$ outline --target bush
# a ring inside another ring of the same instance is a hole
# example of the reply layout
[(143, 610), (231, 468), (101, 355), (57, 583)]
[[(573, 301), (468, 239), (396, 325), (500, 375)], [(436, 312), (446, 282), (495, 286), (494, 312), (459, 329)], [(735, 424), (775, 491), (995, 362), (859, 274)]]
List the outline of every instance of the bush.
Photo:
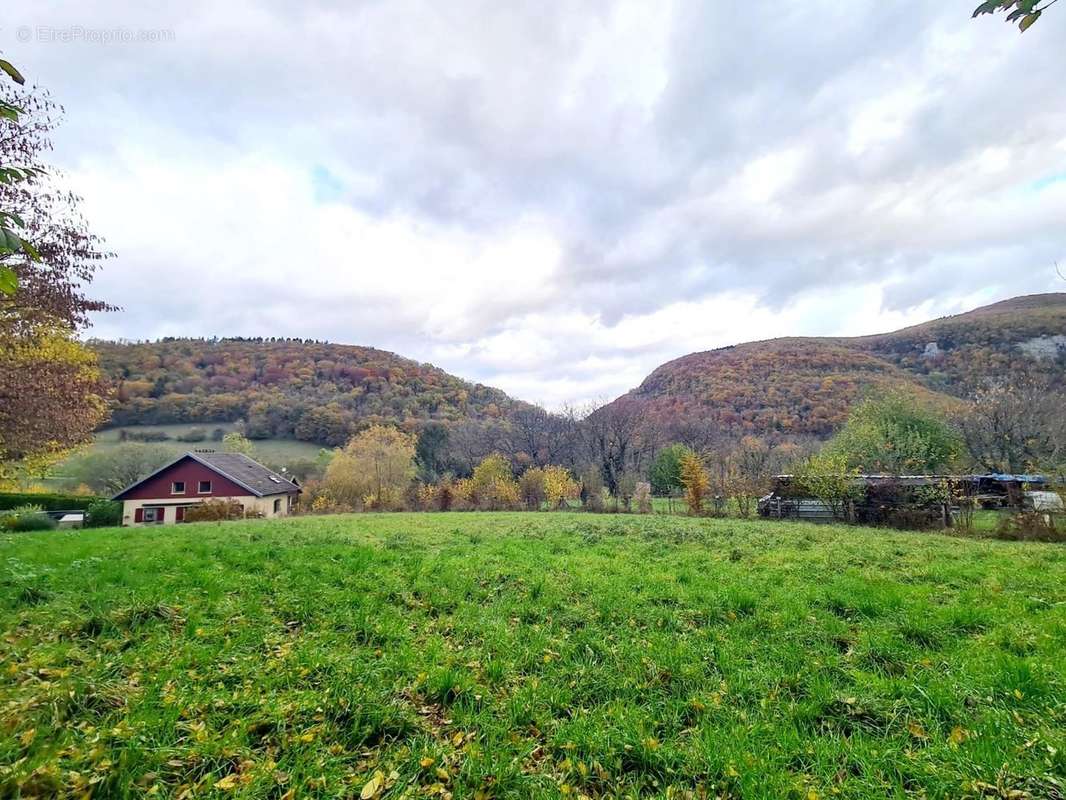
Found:
[(561, 466), (551, 465), (544, 468), (545, 494), (549, 509), (566, 508), (570, 500), (576, 500), (580, 498), (581, 486), (572, 476), (568, 469)]
[(470, 500), (480, 510), (502, 510), (513, 509), (519, 505), (520, 496), (518, 484), (514, 479), (509, 462), (500, 453), (492, 453), (481, 461), (475, 469), (470, 482)]
[(351, 506), (338, 501), (321, 481), (309, 481), (302, 487), (303, 491), (299, 498), (295, 513), (302, 514), (349, 513), (354, 510)]
[(240, 503), (234, 500), (216, 499), (210, 499), (186, 509), (184, 518), (186, 522), (194, 522), (232, 520), (248, 518), (257, 518), (263, 516), (258, 512), (246, 512)]
[(188, 431), (176, 437), (178, 441), (193, 443), (206, 441), (207, 433), (204, 428), (193, 428)]
[[(302, 482), (306, 482), (310, 480), (319, 480), (323, 477), (325, 469), (321, 460), (317, 459), (301, 458), (289, 460), (285, 466), (287, 475)], [(277, 471), (281, 472), (280, 468)]]
[(633, 495), (633, 500), (636, 505), (636, 512), (642, 514), (648, 514), (652, 512), (652, 501), (651, 484), (648, 482), (638, 482), (635, 487)]
[(168, 441), (171, 437), (165, 431), (153, 430), (147, 431), (124, 431), (125, 434), (124, 439), (132, 442), (157, 442)]
[(589, 468), (582, 473), (579, 490), (579, 496), (585, 510), (599, 512), (604, 510), (602, 500), (602, 490), (604, 486), (601, 472), (594, 468)]
[(452, 480), (446, 475), (438, 484), (426, 484), (419, 487), (418, 492), (418, 507), (426, 511), (448, 511), (452, 509), (455, 491)]
[(54, 493), (37, 493), (19, 492), (17, 493), (0, 493), (0, 510), (13, 509), (29, 505), (37, 506), (46, 511), (55, 510), (85, 510), (95, 500), (100, 498), (89, 495), (77, 495)]
[(1066, 524), (1056, 525), (1056, 515), (1050, 513), (1030, 511), (1026, 511), (1007, 516), (1000, 520), (995, 533), (996, 538), (1010, 540), (1027, 541), (1066, 542)]
[(546, 498), (545, 477), (545, 470), (538, 467), (529, 467), (521, 476), (519, 480), (519, 491), (521, 499), (528, 510), (539, 510)]
[(606, 487), (602, 486), (595, 490), (587, 490), (585, 498), (584, 507), (586, 511), (597, 513), (603, 513), (608, 510), (611, 500), (610, 493)]
[(23, 532), (51, 530), (56, 528), (56, 522), (48, 516), (40, 505), (25, 505), (5, 512), (0, 518), (0, 527), (8, 531)]
[(101, 498), (97, 498), (90, 502), (85, 514), (84, 527), (112, 527), (121, 525), (123, 508), (122, 503)]
[(709, 490), (710, 480), (706, 470), (700, 458), (695, 454), (690, 452), (683, 455), (680, 462), (681, 480), (685, 488), (685, 501), (691, 515), (703, 514), (705, 498)]

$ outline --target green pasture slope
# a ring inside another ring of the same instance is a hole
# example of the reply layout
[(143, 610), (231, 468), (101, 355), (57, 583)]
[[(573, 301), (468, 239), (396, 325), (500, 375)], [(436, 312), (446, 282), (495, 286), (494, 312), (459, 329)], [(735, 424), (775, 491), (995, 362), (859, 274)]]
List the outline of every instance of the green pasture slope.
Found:
[(605, 797), (856, 798), (1063, 797), (1066, 767), (1066, 547), (790, 523), (544, 513), (368, 515), (0, 536), (0, 796), (54, 795), (193, 797)]
[[(185, 434), (194, 429), (201, 429), (210, 434), (216, 427), (228, 432), (235, 429), (235, 425), (224, 423), (203, 423), (128, 427), (124, 429), (131, 432), (162, 431), (175, 438), (166, 441), (147, 443), (154, 445), (160, 445), (172, 450), (176, 456), (194, 449), (222, 449), (222, 442), (212, 442), (209, 438), (199, 442), (180, 442), (175, 437)], [(287, 439), (266, 439), (252, 441), (257, 456), (264, 459), (281, 463), (291, 459), (304, 458), (314, 459), (322, 447), (312, 443)], [(94, 438), (93, 449), (106, 449), (122, 443), (119, 438), (121, 428), (113, 428), (98, 432)]]
[[(222, 443), (206, 439), (200, 442), (182, 442), (175, 438), (194, 429), (201, 429), (210, 434), (216, 427), (228, 432), (236, 428), (232, 423), (201, 423), (139, 426), (129, 426), (124, 429), (131, 432), (162, 431), (171, 436), (169, 440), (158, 442), (123, 442), (119, 439), (122, 428), (111, 428), (100, 431), (95, 434), (92, 444), (53, 467), (47, 478), (39, 482), (49, 486), (61, 487), (70, 482), (66, 469), (67, 463), (87, 453), (104, 452), (123, 444), (167, 449), (176, 457), (184, 453), (199, 449), (223, 449)], [(316, 458), (322, 446), (307, 442), (285, 439), (253, 440), (254, 456), (275, 465), (283, 466), (294, 460)]]

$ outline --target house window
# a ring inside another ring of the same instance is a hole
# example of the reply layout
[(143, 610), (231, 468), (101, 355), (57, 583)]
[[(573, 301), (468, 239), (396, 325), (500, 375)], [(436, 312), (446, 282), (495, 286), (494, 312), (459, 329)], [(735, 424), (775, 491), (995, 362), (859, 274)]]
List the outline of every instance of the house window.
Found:
[(281, 510), (281, 498), (276, 498), (273, 503), (273, 514), (279, 514)]
[(172, 481), (171, 494), (176, 495), (185, 493), (185, 485), (184, 481)]
[(161, 507), (144, 507), (143, 512), (143, 522), (146, 524), (161, 524), (164, 522), (165, 508)]
[(210, 480), (200, 480), (198, 484), (198, 493), (203, 494), (209, 494), (212, 490), (212, 484)]

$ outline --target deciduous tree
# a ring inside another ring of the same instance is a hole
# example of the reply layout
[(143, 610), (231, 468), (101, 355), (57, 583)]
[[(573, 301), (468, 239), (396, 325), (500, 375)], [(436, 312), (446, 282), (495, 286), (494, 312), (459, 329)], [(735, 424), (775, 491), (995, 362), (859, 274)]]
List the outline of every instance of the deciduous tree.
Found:
[(544, 468), (545, 497), (549, 509), (558, 509), (566, 506), (569, 501), (579, 499), (581, 488), (568, 469), (558, 465), (550, 465)]
[(962, 441), (940, 413), (925, 406), (915, 398), (901, 392), (863, 401), (853, 409), (844, 427), (825, 448), (825, 454), (840, 458), (849, 470), (853, 468), (865, 473), (922, 474), (942, 472), (953, 466), (963, 451)]
[(681, 476), (681, 462), (685, 455), (692, 452), (689, 448), (684, 445), (675, 443), (667, 446), (658, 451), (649, 472), (649, 477), (652, 490), (658, 496), (670, 496), (681, 493), (683, 487)]
[(394, 509), (399, 507), (415, 474), (415, 446), (414, 437), (390, 426), (373, 425), (352, 439), (347, 446), (334, 457), (326, 471), (324, 482), (325, 488), (336, 501), (357, 508)]
[(446, 426), (438, 422), (431, 422), (423, 427), (418, 436), (416, 447), (416, 463), (420, 480), (430, 483), (436, 483), (448, 469), (447, 449), (449, 440), (449, 433)]
[(43, 161), (52, 147), (50, 136), (63, 112), (45, 91), (21, 89), (5, 82), (0, 85), (0, 102), (20, 109), (15, 119), (0, 114), (0, 166), (15, 165), (28, 176), (21, 180), (0, 181), (0, 209), (18, 219), (21, 224), (20, 236), (33, 243), (33, 253), (21, 248), (0, 251), (0, 264), (17, 275), (18, 290), (4, 302), (5, 312), (18, 311), (22, 324), (34, 324), (38, 315), (44, 315), (49, 321), (65, 323), (75, 329), (87, 325), (89, 312), (108, 310), (112, 306), (86, 296), (84, 288), (91, 280), (100, 262), (111, 255), (101, 249), (101, 239), (91, 232), (80, 210), (81, 198), (63, 187), (60, 173)]
[(519, 503), (519, 488), (514, 478), (509, 461), (502, 454), (492, 453), (484, 458), (476, 467), (470, 480), (470, 500), (478, 508), (484, 510), (501, 510), (513, 508)]
[(958, 425), (971, 456), (981, 468), (995, 472), (1019, 473), (1034, 469), (1060, 468), (1066, 460), (1066, 394), (1040, 378), (1018, 378), (1011, 382), (998, 382), (976, 391), (958, 419)]
[(174, 458), (172, 451), (165, 446), (148, 444), (130, 443), (104, 449), (78, 456), (69, 463), (65, 471), (73, 485), (86, 484), (95, 492), (104, 495), (113, 495), (154, 472)]
[(518, 484), (520, 497), (526, 508), (530, 510), (539, 510), (546, 498), (545, 471), (539, 467), (529, 467), (520, 476)]
[(576, 427), (584, 443), (587, 457), (601, 473), (604, 482), (611, 495), (618, 496), (620, 480), (627, 473), (641, 473), (655, 445), (655, 433), (644, 416), (638, 404), (627, 402), (623, 398), (585, 415)]
[[(90, 440), (94, 429), (107, 417), (106, 386), (97, 367), (96, 357), (74, 338), (76, 329), (88, 323), (88, 312), (108, 309), (106, 304), (86, 298), (83, 290), (103, 255), (78, 210), (79, 198), (60, 187), (57, 173), (41, 161), (51, 146), (49, 135), (58, 116), (58, 107), (43, 93), (22, 90), (5, 80), (0, 85), (0, 230), (0, 388), (0, 479), (10, 480), (18, 474), (38, 472)], [(21, 84), (21, 77), (8, 62), (0, 60), (0, 69)]]
[(36, 474), (67, 455), (74, 449), (91, 441), (93, 432), (106, 418), (106, 389), (99, 372), (95, 356), (82, 345), (70, 337), (68, 328), (57, 324), (52, 326), (38, 325), (32, 336), (7, 334), (0, 328), (0, 430), (0, 481), (10, 481), (25, 473)]
[(232, 431), (225, 434), (223, 438), (223, 447), (226, 452), (233, 453), (239, 453), (255, 458), (255, 448), (252, 442), (240, 432)]
[[(13, 295), (18, 285), (18, 278), (14, 268), (2, 262), (8, 258), (20, 254), (33, 259), (39, 259), (39, 255), (32, 244), (19, 235), (18, 229), (23, 228), (25, 224), (15, 210), (6, 206), (0, 208), (0, 295)], [(6, 159), (0, 162), (0, 184), (12, 186), (31, 180), (35, 174), (32, 168), (11, 164)], [(22, 109), (4, 97), (0, 95), (0, 119), (18, 122)], [(16, 68), (8, 61), (0, 58), (0, 70), (18, 85), (23, 85), (25, 80)]]
[(685, 490), (685, 501), (691, 514), (695, 516), (704, 512), (705, 499), (710, 485), (710, 478), (700, 458), (695, 453), (689, 452), (681, 458), (681, 480)]
[(798, 488), (821, 501), (836, 519), (851, 520), (850, 508), (853, 501), (858, 499), (862, 493), (862, 487), (858, 480), (859, 470), (849, 465), (845, 454), (824, 451), (812, 457), (799, 468), (795, 477)]

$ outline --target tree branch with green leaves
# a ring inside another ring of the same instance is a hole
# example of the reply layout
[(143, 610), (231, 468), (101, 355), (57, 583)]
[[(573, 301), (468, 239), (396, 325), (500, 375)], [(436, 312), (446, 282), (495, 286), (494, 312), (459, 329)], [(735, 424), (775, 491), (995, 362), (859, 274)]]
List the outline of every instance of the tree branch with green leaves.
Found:
[(1055, 4), (1058, 0), (987, 0), (977, 7), (973, 14), (974, 18), (982, 15), (1006, 12), (1006, 21), (1011, 24), (1017, 23), (1021, 32), (1025, 31), (1035, 23), (1046, 9)]
[[(13, 295), (18, 286), (18, 276), (13, 268), (2, 263), (4, 258), (21, 253), (36, 261), (40, 261), (40, 255), (30, 242), (20, 236), (14, 229), (25, 229), (26, 225), (20, 216), (13, 211), (0, 209), (0, 295)], [(0, 164), (0, 184), (11, 184), (30, 180), (36, 176), (36, 171), (32, 168), (22, 168)], [(0, 97), (0, 119), (10, 122), (17, 122), (22, 109)], [(26, 81), (19, 71), (7, 60), (0, 59), (0, 70), (16, 83), (22, 86)]]

